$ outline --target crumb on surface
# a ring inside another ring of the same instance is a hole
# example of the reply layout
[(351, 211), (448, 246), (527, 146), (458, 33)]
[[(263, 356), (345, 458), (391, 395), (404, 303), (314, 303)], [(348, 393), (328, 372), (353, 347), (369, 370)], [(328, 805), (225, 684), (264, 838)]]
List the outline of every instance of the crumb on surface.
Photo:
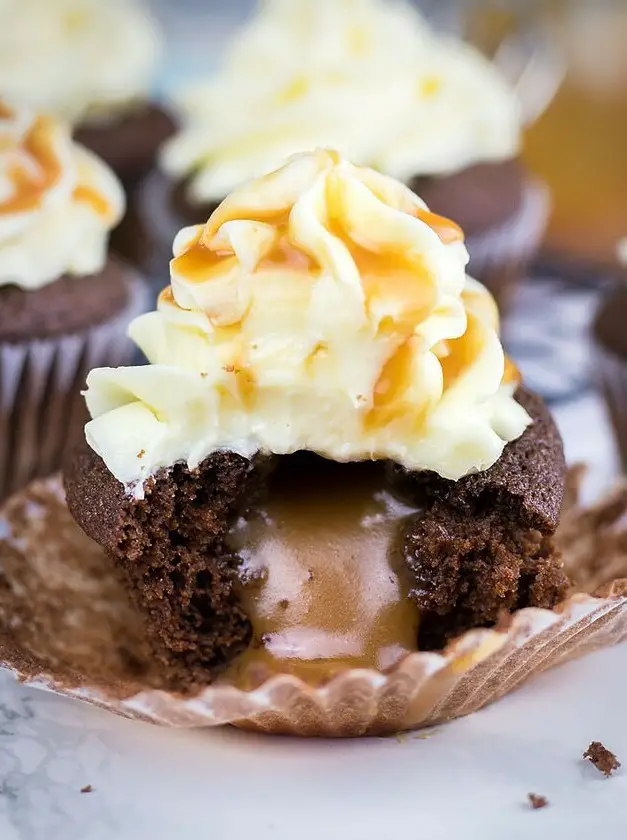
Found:
[(81, 788), (80, 792), (83, 793), (89, 793), (93, 792), (93, 786), (89, 784)]
[(583, 758), (588, 760), (603, 774), (608, 777), (621, 766), (615, 754), (610, 751), (600, 741), (593, 741), (583, 754)]
[(144, 456), (146, 451), (142, 448), (137, 454), (137, 458), (141, 460)]
[(541, 795), (533, 793), (529, 793), (528, 796), (529, 803), (532, 809), (535, 810), (541, 809), (547, 807), (549, 803), (547, 798)]
[(284, 598), (280, 600), (278, 606), (282, 609), (287, 609), (289, 605), (289, 600), (286, 598)]

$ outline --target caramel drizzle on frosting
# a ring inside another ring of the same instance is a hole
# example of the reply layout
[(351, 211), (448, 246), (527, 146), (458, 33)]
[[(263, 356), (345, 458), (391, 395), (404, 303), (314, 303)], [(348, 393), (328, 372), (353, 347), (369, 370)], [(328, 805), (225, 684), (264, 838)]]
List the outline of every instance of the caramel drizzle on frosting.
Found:
[(7, 168), (7, 174), (14, 188), (12, 196), (0, 203), (0, 213), (7, 215), (32, 211), (39, 205), (43, 196), (60, 180), (62, 168), (51, 143), (54, 125), (51, 118), (39, 116), (35, 120), (16, 150), (15, 160), (10, 162)]
[[(416, 328), (431, 315), (437, 299), (437, 280), (423, 263), (423, 257), (410, 248), (390, 249), (369, 248), (359, 243), (352, 234), (343, 204), (342, 185), (336, 169), (343, 162), (337, 153), (325, 149), (327, 173), (324, 191), (324, 226), (348, 251), (358, 273), (367, 309), (376, 306), (377, 301), (395, 301), (394, 323), (383, 323), (378, 329), (390, 329), (390, 341), (394, 346), (374, 385), (371, 405), (364, 417), (364, 425), (372, 431), (409, 412), (402, 395), (412, 386), (412, 361), (418, 350)], [(215, 237), (227, 222), (243, 221), (261, 224), (270, 239), (254, 269), (255, 273), (273, 269), (307, 273), (315, 278), (322, 269), (315, 257), (294, 242), (291, 232), (291, 206), (245, 209), (228, 199), (212, 215), (204, 227), (199, 227), (192, 239), (172, 262), (172, 273), (191, 285), (210, 283), (238, 269), (238, 257), (233, 249), (224, 246), (224, 239)], [(460, 338), (443, 342), (439, 357), (442, 370), (444, 392), (458, 380), (485, 348), (488, 337), (485, 327), (486, 321), (498, 331), (498, 310), (485, 288), (473, 288), (463, 291), (462, 297), (467, 313), (467, 329)], [(390, 202), (382, 185), (369, 186), (383, 203), (418, 219), (429, 227), (445, 246), (464, 242), (463, 230), (455, 222), (425, 208), (402, 193), (396, 193)], [(254, 394), (254, 380), (248, 376), (244, 354), (240, 363), (229, 366), (238, 378), (238, 387), (249, 403)], [(433, 407), (431, 399), (426, 397), (424, 403), (411, 406), (412, 424), (418, 430)], [(502, 383), (509, 384), (520, 382), (520, 375), (512, 361), (506, 358)], [(166, 303), (176, 306), (175, 297), (170, 293)]]
[[(58, 184), (63, 173), (63, 167), (54, 147), (55, 135), (58, 130), (58, 125), (53, 118), (46, 116), (37, 116), (22, 138), (18, 142), (12, 133), (0, 131), (0, 150), (9, 154), (9, 161), (6, 167), (6, 174), (13, 187), (12, 195), (0, 203), (0, 214), (6, 215), (30, 212), (38, 208), (46, 194)], [(71, 194), (75, 201), (87, 204), (100, 216), (108, 218), (112, 215), (112, 209), (108, 202), (96, 188), (80, 182), (79, 172), (79, 182)], [(9, 121), (15, 117), (15, 111), (0, 99), (0, 120)]]

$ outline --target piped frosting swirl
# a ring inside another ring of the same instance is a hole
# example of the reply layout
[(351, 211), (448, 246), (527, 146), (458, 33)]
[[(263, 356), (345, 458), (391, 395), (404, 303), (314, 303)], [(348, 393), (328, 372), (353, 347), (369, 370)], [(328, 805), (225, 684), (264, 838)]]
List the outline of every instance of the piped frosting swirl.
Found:
[(447, 174), (477, 163), (512, 158), (518, 153), (522, 120), (516, 96), (493, 65), (471, 46), (434, 32), (411, 4), (399, 0), (267, 0), (233, 41), (222, 69), (213, 79), (180, 93), (183, 129), (164, 148), (162, 163), (168, 175), (188, 183), (190, 199), (199, 203), (220, 200), (238, 185), (279, 165), (291, 153), (329, 144), (356, 163), (372, 166), (407, 183), (413, 176)]
[(116, 177), (103, 162), (72, 140), (68, 128), (51, 117), (36, 115), (26, 109), (15, 108), (0, 101), (0, 285), (14, 284), (26, 289), (36, 289), (56, 280), (63, 274), (88, 275), (98, 272), (105, 264), (109, 233), (123, 215), (125, 204), (124, 192)]
[(507, 364), (498, 335), (498, 313), (489, 292), (464, 274), (468, 257), (460, 227), (433, 213), (407, 187), (373, 170), (354, 166), (332, 151), (319, 150), (293, 157), (282, 168), (231, 193), (204, 225), (183, 229), (175, 239), (170, 286), (160, 295), (157, 311), (141, 316), (131, 325), (130, 334), (149, 359), (148, 367), (93, 370), (88, 379), (87, 403), (93, 418), (85, 429), (89, 443), (123, 484), (139, 483), (157, 469), (183, 460), (193, 468), (214, 450), (228, 449), (249, 457), (259, 451), (283, 454), (305, 449), (338, 461), (389, 458), (411, 469), (430, 469), (452, 480), (494, 464), (506, 444), (521, 434), (530, 420), (513, 395), (517, 382), (514, 367)]

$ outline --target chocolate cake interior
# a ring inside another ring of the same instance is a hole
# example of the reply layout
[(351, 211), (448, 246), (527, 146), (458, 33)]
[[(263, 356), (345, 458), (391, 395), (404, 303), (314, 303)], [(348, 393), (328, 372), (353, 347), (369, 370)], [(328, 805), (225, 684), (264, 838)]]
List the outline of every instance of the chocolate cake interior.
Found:
[(410, 473), (389, 462), (337, 464), (308, 453), (248, 460), (232, 453), (215, 452), (194, 471), (181, 464), (160, 472), (146, 483), (143, 500), (129, 496), (95, 453), (85, 445), (65, 471), (69, 509), (86, 532), (109, 550), (126, 574), (131, 594), (143, 613), (148, 636), (169, 685), (182, 689), (211, 681), (248, 648), (240, 663), (273, 668), (273, 662), (300, 659), (296, 673), (307, 675), (324, 659), (327, 677), (335, 665), (387, 666), (411, 649), (437, 649), (464, 630), (497, 622), (504, 612), (529, 605), (551, 607), (564, 595), (568, 584), (552, 542), (561, 506), (564, 469), (561, 441), (541, 400), (522, 391), (519, 397), (535, 421), (491, 469), (453, 483), (428, 473)]

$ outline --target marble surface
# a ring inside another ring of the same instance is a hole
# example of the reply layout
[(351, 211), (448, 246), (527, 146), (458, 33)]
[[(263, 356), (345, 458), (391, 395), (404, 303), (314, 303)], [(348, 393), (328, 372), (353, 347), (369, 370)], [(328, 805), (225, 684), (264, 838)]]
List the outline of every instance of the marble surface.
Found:
[[(221, 840), (250, 837), (266, 840), (399, 840), (409, 837), (427, 837), (431, 840), (520, 840), (533, 837), (589, 838), (593, 832), (610, 840), (623, 838), (626, 825), (627, 769), (606, 780), (581, 757), (591, 740), (601, 740), (620, 757), (627, 757), (627, 728), (624, 724), (627, 648), (623, 645), (561, 668), (484, 711), (418, 737), (319, 742), (246, 735), (235, 730), (191, 731), (166, 730), (111, 717), (103, 712), (44, 693), (21, 688), (0, 673), (0, 837), (4, 840)], [(551, 805), (542, 811), (532, 811), (525, 800), (530, 791), (547, 797)]]

